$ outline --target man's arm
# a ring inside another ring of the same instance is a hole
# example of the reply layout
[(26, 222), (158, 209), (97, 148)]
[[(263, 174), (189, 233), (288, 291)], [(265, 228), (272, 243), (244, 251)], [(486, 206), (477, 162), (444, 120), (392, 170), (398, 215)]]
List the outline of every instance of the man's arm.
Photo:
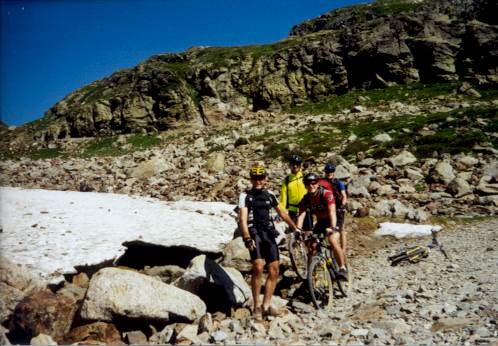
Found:
[(286, 210), (287, 202), (287, 185), (284, 180), (281, 187), (280, 200), (279, 205), (282, 210)]
[(336, 229), (335, 228), (337, 224), (336, 211), (336, 205), (334, 204), (329, 204), (329, 216), (332, 228), (332, 229)]
[(248, 228), (247, 220), (248, 214), (248, 208), (246, 207), (242, 207), (244, 208), (239, 208), (239, 227), (241, 231), (244, 242), (248, 248), (249, 250), (253, 250), (255, 247), (255, 245), (253, 241), (248, 247), (249, 241), (251, 239)]
[(343, 190), (341, 191), (342, 199), (342, 205), (345, 207), (347, 205), (348, 201), (347, 195), (345, 190)]
[(283, 220), (288, 224), (290, 228), (294, 231), (298, 228), (296, 225), (285, 210), (280, 209), (279, 205), (278, 207), (277, 205), (275, 208), (276, 211)]

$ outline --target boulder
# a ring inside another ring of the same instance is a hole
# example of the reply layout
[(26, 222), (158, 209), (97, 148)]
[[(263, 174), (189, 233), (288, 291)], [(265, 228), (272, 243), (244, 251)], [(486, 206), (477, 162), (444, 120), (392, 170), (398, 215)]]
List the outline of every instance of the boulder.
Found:
[(370, 215), (377, 217), (392, 217), (404, 219), (405, 218), (415, 218), (416, 212), (410, 207), (405, 206), (404, 204), (397, 200), (388, 200), (384, 199), (376, 203), (374, 209), (370, 210)]
[(417, 162), (417, 158), (411, 153), (408, 151), (403, 151), (387, 160), (395, 167), (399, 167), (404, 166)]
[(392, 141), (392, 139), (390, 135), (386, 133), (382, 133), (377, 135), (372, 138), (375, 142), (384, 143), (386, 143)]
[(359, 178), (351, 180), (348, 185), (348, 193), (350, 196), (359, 197), (364, 197), (369, 198), (370, 194), (367, 188), (370, 184), (370, 179), (367, 177), (359, 177)]
[(411, 167), (408, 167), (404, 169), (404, 176), (414, 181), (420, 180), (424, 179), (424, 175), (420, 169)]
[(467, 195), (472, 194), (473, 191), (470, 185), (469, 185), (467, 181), (461, 178), (455, 178), (448, 184), (447, 191), (453, 195), (454, 197), (459, 198)]
[(175, 316), (190, 320), (194, 320), (202, 316), (206, 311), (206, 307), (203, 301), (195, 295), (171, 285), (165, 284), (159, 280), (134, 271), (115, 268), (104, 268), (93, 275), (81, 311), (81, 315), (84, 319), (106, 321), (111, 321), (116, 317), (135, 319), (166, 321)]
[(89, 279), (87, 274), (83, 272), (78, 273), (80, 274), (75, 275), (72, 279), (72, 284), (76, 285), (83, 288), (88, 288), (89, 283)]
[(193, 258), (186, 271), (178, 281), (176, 286), (198, 295), (207, 303), (209, 309), (217, 308), (222, 310), (227, 310), (231, 307), (243, 305), (251, 296), (251, 290), (240, 272), (233, 268), (225, 268), (203, 255)]
[(482, 176), (476, 188), (476, 191), (481, 195), (494, 195), (498, 194), (498, 180), (494, 177), (483, 175), (485, 176)]
[(186, 270), (176, 265), (166, 265), (164, 266), (146, 267), (143, 269), (143, 273), (150, 276), (154, 276), (160, 278), (163, 282), (168, 284), (173, 282), (177, 279), (182, 276), (185, 271)]
[(83, 344), (124, 344), (121, 339), (120, 334), (118, 330), (113, 324), (102, 322), (93, 323), (77, 327), (73, 329), (65, 336), (64, 341), (65, 344), (76, 344), (74, 343)]
[(222, 263), (223, 266), (227, 267), (231, 267), (235, 268), (240, 271), (251, 271), (252, 267), (250, 260), (250, 256), (249, 252), (245, 246), (242, 237), (237, 237), (228, 243), (225, 247), (223, 251), (224, 257)]
[(208, 171), (214, 173), (223, 172), (225, 168), (225, 154), (221, 152), (217, 152), (210, 154), (208, 159), (206, 165)]
[(431, 180), (435, 182), (442, 182), (446, 184), (449, 184), (456, 177), (453, 168), (449, 162), (445, 161), (442, 161), (437, 163), (433, 169), (431, 170), (430, 175)]
[(45, 283), (38, 278), (35, 274), (31, 272), (23, 265), (15, 264), (4, 256), (0, 256), (0, 323), (2, 323), (8, 319), (14, 310), (17, 304), (28, 294), (41, 290), (45, 287)]
[(124, 333), (124, 338), (125, 342), (129, 345), (143, 345), (147, 344), (147, 338), (145, 334), (141, 331), (137, 330), (139, 331), (133, 331)]
[(48, 335), (44, 334), (39, 334), (39, 335), (31, 339), (30, 344), (31, 345), (43, 346), (46, 345), (58, 345), (58, 343), (52, 339), (52, 337)]
[(479, 163), (479, 160), (476, 158), (469, 156), (462, 156), (457, 159), (456, 162), (464, 166), (465, 167), (469, 168), (473, 167)]
[(69, 331), (76, 313), (77, 307), (72, 299), (62, 295), (57, 295), (48, 290), (44, 290), (26, 296), (16, 307), (12, 317), (10, 329), (15, 339), (20, 341), (29, 340), (33, 337), (43, 333), (50, 336), (56, 340), (59, 340)]
[(10, 331), (2, 325), (0, 323), (0, 345), (11, 345), (10, 340), (8, 339), (6, 334)]

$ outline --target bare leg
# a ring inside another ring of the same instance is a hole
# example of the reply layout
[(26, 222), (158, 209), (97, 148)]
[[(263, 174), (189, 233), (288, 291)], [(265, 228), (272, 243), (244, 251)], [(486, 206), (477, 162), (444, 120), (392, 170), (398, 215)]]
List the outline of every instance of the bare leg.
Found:
[(262, 259), (255, 259), (252, 264), (252, 271), (251, 284), (253, 299), (253, 310), (260, 306), (259, 300), (259, 296), (261, 289), (261, 280), (263, 272), (264, 267), (264, 263)]
[(338, 263), (339, 267), (343, 267), (345, 264), (344, 255), (342, 251), (341, 247), (339, 243), (339, 233), (335, 232), (327, 237), (331, 245), (331, 248)]
[(343, 229), (340, 233), (341, 246), (342, 250), (342, 251), (344, 255), (345, 256), (347, 248), (347, 233), (345, 229)]
[(268, 264), (268, 276), (266, 281), (264, 294), (263, 305), (263, 309), (265, 310), (269, 308), (270, 306), (270, 302), (276, 286), (279, 273), (279, 261), (277, 260)]

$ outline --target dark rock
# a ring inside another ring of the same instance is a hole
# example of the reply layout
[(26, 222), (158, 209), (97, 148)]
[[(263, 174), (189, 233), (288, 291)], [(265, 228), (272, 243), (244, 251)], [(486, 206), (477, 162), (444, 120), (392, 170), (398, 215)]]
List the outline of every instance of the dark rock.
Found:
[(61, 339), (70, 329), (74, 317), (77, 309), (74, 300), (62, 295), (56, 295), (50, 291), (46, 290), (45, 291), (37, 292), (27, 296), (16, 306), (11, 322), (11, 329), (15, 342), (26, 343), (33, 337), (42, 333), (52, 336), (56, 341)]
[(120, 334), (116, 327), (112, 324), (103, 322), (96, 322), (91, 324), (81, 326), (73, 329), (66, 335), (64, 339), (64, 343), (69, 344), (79, 343), (88, 344), (115, 344), (122, 345), (126, 344), (121, 340)]

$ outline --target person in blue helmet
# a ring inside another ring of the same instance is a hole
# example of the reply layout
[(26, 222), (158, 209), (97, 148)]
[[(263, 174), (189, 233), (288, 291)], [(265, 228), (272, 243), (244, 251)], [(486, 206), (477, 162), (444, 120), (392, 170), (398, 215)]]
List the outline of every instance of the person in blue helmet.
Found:
[(336, 210), (337, 226), (341, 236), (340, 241), (342, 250), (345, 254), (347, 247), (347, 233), (344, 228), (345, 214), (346, 210), (346, 206), (348, 202), (347, 191), (346, 186), (343, 181), (335, 177), (336, 167), (333, 163), (327, 163), (324, 168), (325, 178), (320, 179), (320, 185), (329, 190), (333, 192), (335, 200), (336, 206)]

